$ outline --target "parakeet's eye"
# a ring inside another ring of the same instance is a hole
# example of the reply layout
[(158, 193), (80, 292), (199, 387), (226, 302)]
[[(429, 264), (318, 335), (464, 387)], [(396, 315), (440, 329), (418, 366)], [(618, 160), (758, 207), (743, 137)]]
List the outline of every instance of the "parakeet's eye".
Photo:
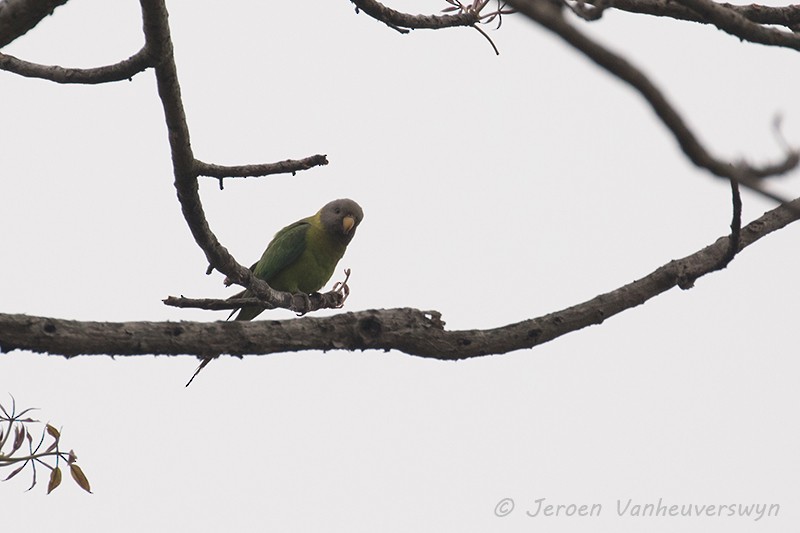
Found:
[(336, 207), (335, 212), (337, 215), (341, 213), (341, 209), (339, 208), (337, 208)]

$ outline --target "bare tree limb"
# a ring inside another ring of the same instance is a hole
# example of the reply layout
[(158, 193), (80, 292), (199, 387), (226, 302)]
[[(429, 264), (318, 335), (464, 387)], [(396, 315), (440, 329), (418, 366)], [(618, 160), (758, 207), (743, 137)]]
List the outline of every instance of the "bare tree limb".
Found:
[(203, 251), (210, 266), (226, 275), (232, 282), (246, 287), (259, 299), (274, 306), (289, 309), (302, 314), (318, 309), (309, 298), (298, 300), (293, 294), (274, 290), (265, 282), (254, 276), (251, 271), (238, 263), (212, 232), (206, 219), (199, 193), (198, 174), (209, 169), (209, 165), (196, 159), (191, 148), (190, 136), (183, 105), (174, 57), (167, 12), (164, 0), (140, 0), (143, 15), (145, 39), (155, 58), (155, 70), (158, 92), (164, 110), (173, 164), (174, 182), (184, 218), (197, 244)]
[[(594, 11), (598, 11), (589, 20), (598, 20), (603, 11), (611, 8), (632, 13), (664, 17), (701, 23), (711, 24), (710, 20), (689, 8), (673, 0), (585, 0), (585, 3), (595, 6)], [(735, 12), (750, 21), (759, 24), (780, 25), (796, 31), (800, 23), (800, 4), (781, 7), (771, 7), (758, 4), (740, 5), (735, 5), (727, 3), (719, 3), (718, 6)]]
[(439, 29), (449, 27), (472, 26), (480, 22), (480, 12), (465, 12), (449, 15), (412, 15), (392, 9), (375, 0), (350, 0), (356, 5), (357, 11), (362, 11), (373, 18), (383, 22), (392, 28), (402, 33), (408, 33), (408, 29)]
[(717, 176), (735, 180), (762, 195), (781, 203), (787, 202), (784, 198), (767, 191), (759, 179), (787, 172), (796, 168), (800, 162), (800, 152), (796, 149), (791, 151), (779, 162), (758, 167), (742, 162), (736, 164), (716, 158), (703, 146), (678, 112), (669, 102), (659, 88), (641, 71), (621, 56), (611, 51), (590, 38), (568, 23), (558, 8), (548, 2), (533, 0), (509, 0), (509, 4), (522, 13), (559, 36), (565, 41), (610, 73), (629, 84), (644, 97), (659, 118), (672, 133), (682, 150), (694, 164), (709, 171)]
[[(269, 320), (250, 322), (121, 322), (83, 322), (15, 314), (0, 314), (0, 351), (25, 350), (56, 355), (190, 355), (211, 358), (221, 355), (267, 354), (315, 349), (328, 350), (395, 349), (412, 355), (445, 360), (463, 359), (530, 348), (591, 325), (596, 325), (625, 310), (635, 307), (676, 286), (692, 286), (688, 282), (714, 270), (729, 250), (730, 238), (726, 236), (693, 254), (670, 262), (638, 280), (574, 306), (543, 316), (496, 328), (481, 330), (446, 331), (439, 312), (404, 308), (343, 313), (328, 317), (307, 317), (290, 320)], [(779, 206), (742, 228), (738, 249), (742, 250), (763, 237), (800, 219), (800, 198), (790, 203)]]
[(86, 69), (74, 68), (66, 68), (55, 65), (44, 65), (28, 62), (9, 55), (0, 53), (0, 70), (5, 70), (26, 77), (43, 79), (64, 84), (100, 84), (125, 80), (129, 80), (135, 75), (153, 66), (147, 47), (145, 46), (131, 57), (116, 64)]
[[(229, 298), (224, 300), (207, 298), (199, 299), (170, 296), (163, 300), (164, 304), (172, 307), (201, 309), (210, 310), (231, 310), (238, 309), (245, 306), (261, 306), (267, 309), (274, 309), (275, 307), (256, 298)], [(311, 300), (309, 306), (315, 309), (332, 308), (338, 308), (342, 306), (344, 298), (344, 294), (340, 291), (333, 290), (326, 293), (317, 293), (306, 296)], [(295, 298), (305, 298), (304, 294), (294, 294)]]
[(0, 2), (0, 49), (26, 33), (37, 25), (42, 19), (52, 14), (55, 8), (64, 4), (69, 0), (39, 0), (35, 1), (25, 0), (5, 0)]
[(709, 0), (676, 0), (681, 4), (700, 14), (703, 19), (708, 21), (723, 31), (751, 42), (800, 50), (800, 34), (785, 32), (774, 28), (766, 27), (750, 20), (736, 10), (726, 7)]
[(299, 160), (286, 160), (274, 163), (228, 166), (206, 163), (198, 160), (194, 161), (194, 168), (198, 175), (216, 178), (220, 180), (220, 188), (222, 188), (222, 182), (224, 178), (233, 178), (256, 177), (284, 173), (290, 173), (294, 174), (298, 171), (307, 170), (316, 166), (323, 166), (328, 164), (327, 155), (318, 154)]

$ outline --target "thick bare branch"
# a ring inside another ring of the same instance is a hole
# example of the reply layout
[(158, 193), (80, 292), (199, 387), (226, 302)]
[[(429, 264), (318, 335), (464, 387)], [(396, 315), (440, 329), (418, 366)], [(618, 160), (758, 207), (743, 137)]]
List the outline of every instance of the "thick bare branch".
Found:
[[(682, 259), (671, 261), (643, 278), (582, 303), (550, 314), (501, 327), (483, 330), (446, 331), (439, 313), (405, 308), (344, 313), (328, 317), (308, 317), (291, 320), (198, 323), (194, 322), (82, 322), (13, 314), (0, 314), (0, 351), (27, 350), (58, 355), (175, 355), (184, 354), (208, 357), (221, 355), (266, 354), (314, 349), (331, 350), (395, 349), (412, 355), (440, 359), (462, 359), (534, 347), (576, 330), (601, 323), (609, 317), (636, 306), (676, 286), (691, 286), (690, 282), (715, 269), (728, 251), (730, 240), (726, 235), (704, 249)], [(741, 229), (739, 249), (743, 249), (772, 232), (800, 219), (800, 198), (770, 211)]]
[(9, 55), (0, 53), (0, 70), (5, 70), (26, 77), (43, 79), (64, 84), (98, 84), (125, 80), (129, 80), (135, 75), (153, 66), (146, 46), (131, 57), (116, 64), (86, 69), (74, 68), (66, 68), (55, 65), (44, 65), (28, 62)]
[(695, 165), (706, 169), (717, 176), (736, 180), (741, 184), (765, 196), (782, 203), (784, 199), (764, 189), (759, 179), (795, 169), (800, 161), (800, 153), (796, 150), (790, 151), (782, 161), (760, 167), (753, 166), (743, 162), (733, 163), (716, 158), (703, 146), (684, 120), (658, 87), (641, 71), (621, 56), (606, 48), (577, 29), (566, 20), (559, 9), (551, 3), (534, 0), (509, 0), (509, 4), (525, 15), (556, 34), (607, 71), (630, 85), (644, 97), (659, 118), (672, 133), (683, 151)]
[(35, 1), (25, 0), (5, 0), (0, 2), (0, 49), (26, 33), (47, 16), (52, 14), (56, 7), (64, 4), (69, 0), (39, 0)]

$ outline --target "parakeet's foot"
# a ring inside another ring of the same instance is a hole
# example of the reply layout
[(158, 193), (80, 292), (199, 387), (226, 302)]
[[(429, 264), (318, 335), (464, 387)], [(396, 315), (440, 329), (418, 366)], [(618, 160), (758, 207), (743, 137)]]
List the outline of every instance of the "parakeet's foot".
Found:
[[(308, 312), (307, 310), (311, 309), (311, 301), (309, 295), (304, 293), (294, 293), (293, 296), (293, 300), (292, 302), (293, 308), (298, 309), (296, 308), (306, 309), (306, 311), (300, 312), (296, 312), (297, 316), (300, 317), (304, 316)], [(302, 306), (295, 305), (295, 300), (302, 300)]]
[(333, 287), (332, 291), (340, 293), (342, 296), (341, 302), (335, 307), (339, 308), (343, 307), (344, 303), (348, 297), (350, 292), (349, 286), (347, 284), (350, 276), (351, 270), (348, 268), (344, 270), (346, 278), (341, 282), (336, 282)]

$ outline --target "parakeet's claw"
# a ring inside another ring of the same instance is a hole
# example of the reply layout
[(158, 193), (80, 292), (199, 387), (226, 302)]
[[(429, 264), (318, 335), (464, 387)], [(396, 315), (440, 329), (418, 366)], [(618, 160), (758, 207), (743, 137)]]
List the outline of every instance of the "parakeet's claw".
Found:
[(347, 284), (350, 276), (351, 270), (348, 268), (344, 270), (346, 278), (341, 282), (336, 282), (333, 287), (332, 291), (340, 293), (343, 296), (340, 302), (335, 308), (341, 308), (348, 297), (350, 292), (349, 286)]

